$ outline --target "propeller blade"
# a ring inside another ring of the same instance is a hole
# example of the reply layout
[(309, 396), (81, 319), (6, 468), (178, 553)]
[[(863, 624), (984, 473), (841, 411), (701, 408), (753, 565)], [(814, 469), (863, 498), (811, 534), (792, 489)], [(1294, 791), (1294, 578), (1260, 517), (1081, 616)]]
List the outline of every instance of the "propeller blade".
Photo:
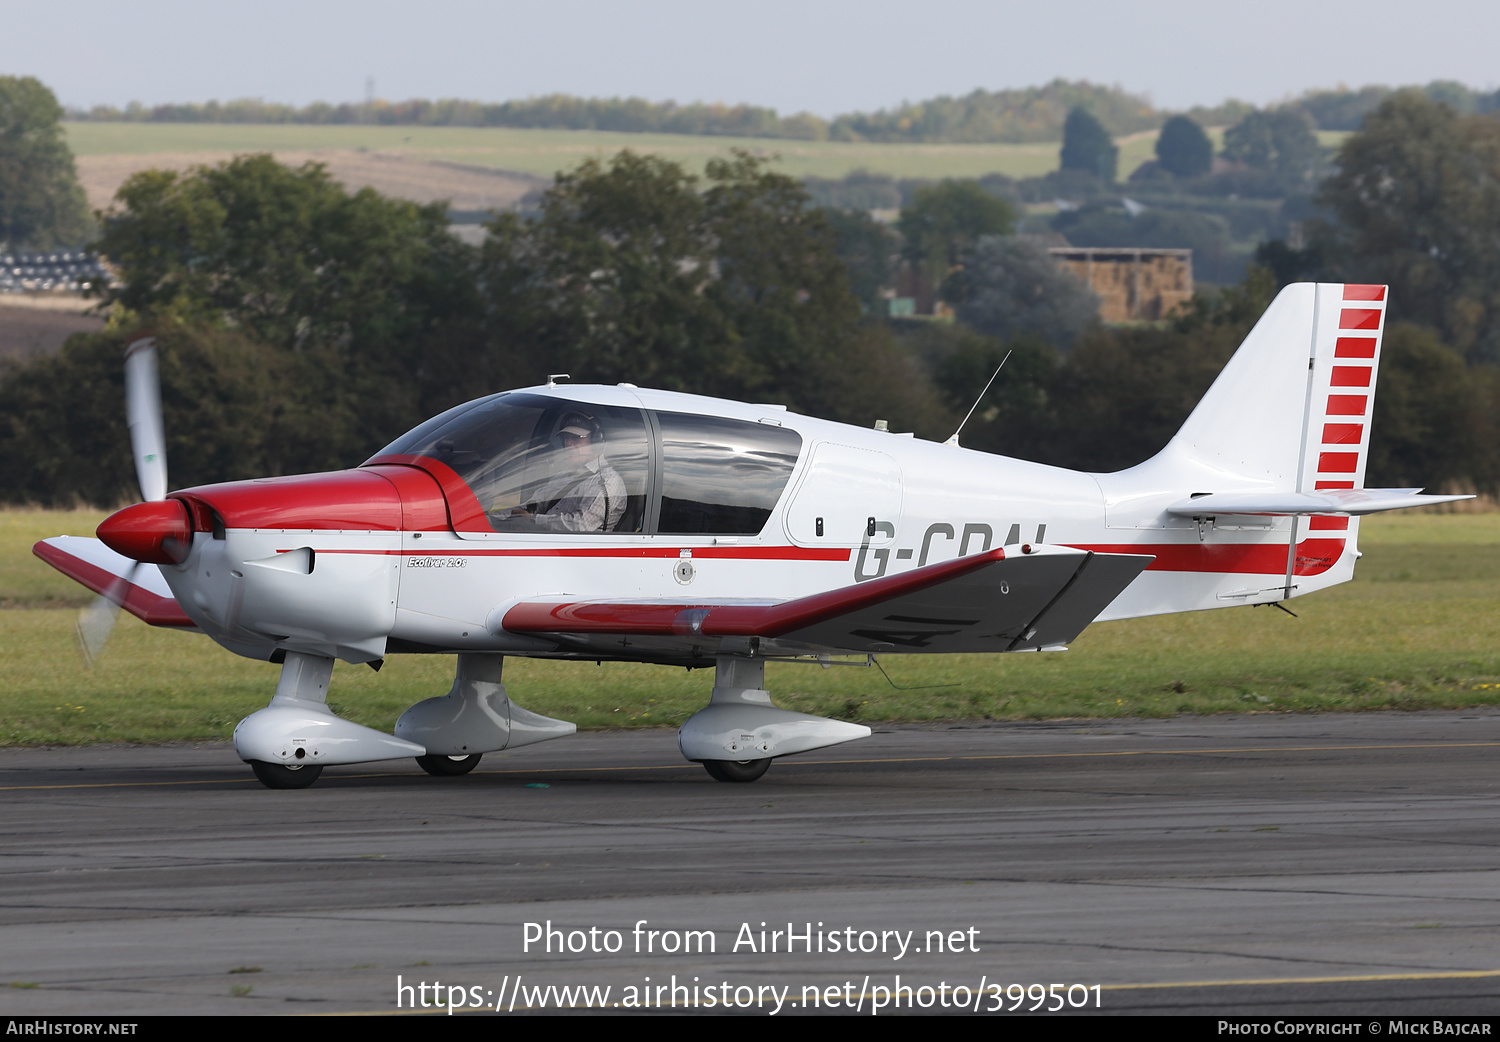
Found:
[(126, 347), (125, 374), (128, 425), (139, 484), (145, 501), (158, 501), (164, 499), (167, 491), (167, 465), (155, 337), (141, 337)]
[(129, 571), (115, 580), (103, 594), (81, 611), (75, 627), (80, 647), (86, 666), (92, 667), (108, 640), (132, 581), (137, 565), (132, 565)]

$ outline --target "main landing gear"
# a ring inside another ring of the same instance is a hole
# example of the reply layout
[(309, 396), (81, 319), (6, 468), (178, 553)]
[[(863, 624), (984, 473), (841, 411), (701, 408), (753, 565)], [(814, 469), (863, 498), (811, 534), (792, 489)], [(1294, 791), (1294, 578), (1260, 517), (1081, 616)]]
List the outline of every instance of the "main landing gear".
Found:
[(415, 759), (417, 763), (428, 775), (449, 777), (465, 775), (474, 769), (481, 759), (481, 753), (464, 756), (438, 755), (419, 756)]
[(704, 760), (703, 766), (711, 777), (720, 782), (741, 783), (753, 782), (765, 774), (771, 762), (770, 758), (756, 760), (737, 761), (717, 760)]
[(679, 747), (687, 759), (702, 763), (709, 775), (719, 782), (751, 783), (765, 774), (773, 758), (830, 746), (870, 735), (866, 726), (774, 708), (764, 684), (764, 659), (723, 655), (716, 657), (715, 682), (709, 706), (690, 717), (679, 730)]

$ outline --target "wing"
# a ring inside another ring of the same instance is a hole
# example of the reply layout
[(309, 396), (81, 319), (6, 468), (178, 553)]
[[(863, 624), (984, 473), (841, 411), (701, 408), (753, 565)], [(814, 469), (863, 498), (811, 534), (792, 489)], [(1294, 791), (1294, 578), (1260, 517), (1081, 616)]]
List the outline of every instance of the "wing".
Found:
[(943, 653), (1029, 651), (1064, 644), (1077, 636), (1153, 559), (1150, 555), (1103, 554), (1063, 547), (1035, 546), (1030, 551), (997, 549), (801, 598), (777, 602), (697, 602), (538, 601), (515, 604), (504, 613), (502, 625), (506, 632), (544, 636), (567, 648), (619, 657), (697, 658), (746, 647), (747, 639), (758, 639), (763, 653)]
[(91, 538), (62, 536), (40, 541), (33, 546), (33, 554), (97, 594), (113, 596), (120, 580), (129, 575), (132, 579), (125, 587), (120, 606), (145, 622), (155, 626), (195, 628), (191, 619), (182, 611), (156, 565), (142, 565), (111, 550), (98, 540)]

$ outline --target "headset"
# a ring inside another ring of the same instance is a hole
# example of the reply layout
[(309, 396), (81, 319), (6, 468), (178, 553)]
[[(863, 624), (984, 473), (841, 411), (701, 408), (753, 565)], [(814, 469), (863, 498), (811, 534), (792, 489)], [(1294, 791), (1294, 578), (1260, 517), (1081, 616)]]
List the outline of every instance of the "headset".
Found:
[(590, 444), (597, 445), (605, 440), (605, 434), (599, 423), (593, 418), (583, 413), (573, 412), (565, 415), (557, 427), (554, 437), (560, 444), (563, 434), (573, 434), (577, 436), (587, 436)]

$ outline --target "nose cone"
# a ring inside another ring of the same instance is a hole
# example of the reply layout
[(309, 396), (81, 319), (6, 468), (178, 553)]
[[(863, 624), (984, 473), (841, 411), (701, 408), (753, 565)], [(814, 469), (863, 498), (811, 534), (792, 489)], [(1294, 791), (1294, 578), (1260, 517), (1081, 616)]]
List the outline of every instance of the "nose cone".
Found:
[(166, 564), (179, 564), (186, 559), (191, 548), (192, 525), (186, 504), (178, 500), (164, 500), (137, 504), (113, 514), (98, 527), (96, 534), (105, 545), (124, 556), (143, 563)]

